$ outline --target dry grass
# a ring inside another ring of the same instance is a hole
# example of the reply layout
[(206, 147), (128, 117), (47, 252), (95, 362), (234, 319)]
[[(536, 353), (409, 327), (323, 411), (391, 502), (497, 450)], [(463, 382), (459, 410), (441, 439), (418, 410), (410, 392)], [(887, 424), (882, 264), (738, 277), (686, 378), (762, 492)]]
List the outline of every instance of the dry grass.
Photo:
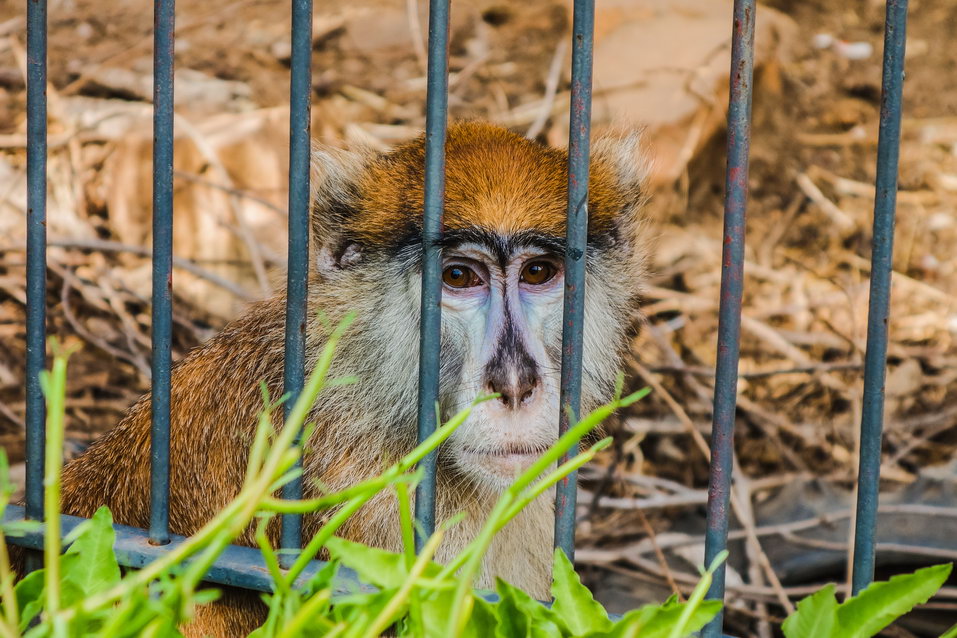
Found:
[[(849, 69), (847, 62), (808, 49), (764, 79), (756, 100), (739, 403), (737, 511), (751, 540), (743, 580), (732, 587), (758, 616), (804, 589), (777, 584), (761, 550), (751, 505), (790, 480), (813, 475), (846, 486), (855, 475), (866, 318), (877, 109), (871, 94), (878, 60)], [(149, 105), (134, 92), (149, 45), (149, 3), (125, 3), (108, 17), (94, 0), (78, 1), (52, 22), (49, 177), (49, 332), (84, 342), (83, 352), (73, 358), (68, 397), (69, 437), (75, 451), (113, 424), (148, 384)], [(721, 250), (720, 191), (723, 169), (720, 134), (694, 156), (678, 182), (664, 185), (651, 201), (657, 250), (644, 310), (649, 320), (633, 342), (632, 383), (656, 386), (652, 398), (621, 419), (616, 449), (589, 473), (583, 500), (592, 513), (581, 529), (584, 561), (686, 588), (689, 576), (670, 567), (661, 552), (674, 514), (701, 506), (707, 471), (703, 446), (710, 418)], [(247, 302), (272, 290), (283, 263), (286, 141), (284, 28), (273, 4), (245, 0), (210, 13), (186, 6), (179, 20), (180, 65), (205, 72), (180, 93), (206, 97), (180, 106), (177, 124), (175, 357), (207, 338)], [(883, 476), (888, 487), (910, 483), (922, 467), (951, 460), (957, 440), (957, 217), (957, 115), (950, 111), (957, 87), (942, 87), (938, 104), (924, 94), (914, 115), (905, 118), (893, 283)], [(341, 3), (316, 18), (314, 132), (325, 141), (389, 146), (420, 131), (425, 90), (420, 48), (410, 44), (422, 31), (404, 3), (385, 3), (373, 12)], [(463, 6), (454, 23), (450, 104), (453, 117), (485, 117), (546, 140), (561, 136), (559, 114), (567, 105), (567, 80), (560, 63), (566, 54), (559, 44), (568, 22), (563, 4), (544, 1), (525, 8), (477, 1)], [(24, 323), (24, 169), (22, 35), (15, 23), (0, 21), (0, 437), (13, 461), (22, 460)], [(931, 56), (908, 71), (909, 86), (933, 87), (938, 58)], [(847, 18), (836, 9), (819, 25), (797, 12), (802, 38), (820, 27), (838, 28)], [(912, 39), (934, 38), (936, 8), (911, 26)], [(354, 24), (362, 23), (391, 46), (371, 47)], [(82, 69), (68, 64), (71, 47), (82, 52)], [(866, 21), (849, 28), (874, 37)], [(97, 34), (83, 40), (84, 23)]]

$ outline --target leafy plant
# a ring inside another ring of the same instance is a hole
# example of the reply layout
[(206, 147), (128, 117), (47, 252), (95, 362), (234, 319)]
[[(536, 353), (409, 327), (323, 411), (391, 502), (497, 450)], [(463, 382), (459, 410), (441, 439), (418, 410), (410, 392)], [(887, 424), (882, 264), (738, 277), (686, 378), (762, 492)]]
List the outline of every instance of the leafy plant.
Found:
[[(783, 623), (782, 630), (787, 638), (868, 638), (875, 635), (918, 604), (924, 603), (945, 583), (951, 572), (953, 564), (943, 564), (917, 570), (913, 573), (893, 576), (887, 581), (873, 583), (858, 594), (839, 604), (836, 598), (834, 585), (830, 584), (798, 603), (796, 611)], [(957, 625), (944, 636), (957, 636)]]
[[(305, 441), (312, 427), (304, 423), (310, 407), (326, 383), (333, 352), (349, 321), (334, 330), (283, 429), (274, 433), (271, 415), (281, 402), (272, 402), (266, 394), (243, 485), (237, 498), (198, 532), (144, 568), (123, 575), (112, 548), (115, 538), (111, 514), (105, 507), (62, 539), (58, 515), (67, 352), (53, 343), (54, 369), (42, 379), (48, 403), (45, 500), (44, 567), (14, 584), (5, 537), (0, 534), (0, 638), (88, 636), (177, 636), (197, 606), (214, 601), (217, 591), (198, 588), (211, 563), (252, 523), (258, 524), (256, 537), (274, 582), (274, 592), (262, 597), (269, 611), (266, 622), (252, 634), (257, 638), (291, 638), (295, 636), (370, 638), (389, 631), (401, 636), (486, 638), (683, 638), (700, 629), (721, 610), (721, 602), (703, 599), (723, 554), (707, 569), (686, 603), (673, 597), (661, 605), (647, 605), (613, 621), (580, 580), (563, 552), (554, 553), (552, 605), (542, 603), (500, 579), (493, 593), (472, 588), (484, 556), (495, 535), (527, 505), (609, 443), (607, 438), (555, 468), (558, 459), (613, 411), (643, 397), (645, 390), (622, 398), (620, 379), (615, 400), (583, 418), (502, 494), (475, 540), (444, 566), (431, 560), (446, 531), (458, 521), (447, 521), (416, 555), (409, 492), (419, 478), (414, 465), (437, 447), (469, 416), (466, 408), (380, 476), (317, 499), (285, 502), (272, 496), (295, 475), (301, 447), (294, 445), (300, 434)], [(945, 581), (951, 566), (940, 566), (873, 585), (860, 595), (839, 605), (830, 586), (802, 601), (783, 627), (788, 638), (864, 637), (872, 635), (917, 603), (925, 601)], [(334, 536), (344, 522), (372, 497), (386, 489), (396, 492), (404, 550), (394, 554)], [(335, 509), (289, 570), (282, 570), (265, 533), (267, 521), (278, 513), (307, 512)], [(303, 585), (305, 566), (324, 548), (333, 560)], [(0, 513), (14, 491), (7, 478), (6, 460), (0, 449)], [(36, 522), (4, 523), (3, 533), (12, 536), (37, 529)], [(368, 587), (360, 587), (344, 577), (344, 567), (353, 571)], [(957, 638), (957, 625), (945, 637)]]

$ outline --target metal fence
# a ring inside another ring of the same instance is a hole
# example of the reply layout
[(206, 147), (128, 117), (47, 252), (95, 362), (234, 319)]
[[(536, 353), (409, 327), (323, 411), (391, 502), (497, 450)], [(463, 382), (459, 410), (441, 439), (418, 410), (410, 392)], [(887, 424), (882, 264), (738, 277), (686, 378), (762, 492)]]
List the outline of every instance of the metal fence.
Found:
[[(863, 589), (873, 578), (887, 344), (891, 262), (896, 196), (907, 0), (887, 0), (873, 240), (856, 523), (854, 534), (853, 593)], [(742, 294), (756, 0), (734, 0), (723, 253), (705, 564), (727, 547)], [(155, 0), (154, 103), (151, 518), (149, 531), (117, 525), (116, 551), (121, 564), (138, 568), (183, 540), (168, 530), (172, 241), (174, 0)], [(27, 249), (26, 507), (9, 509), (8, 516), (41, 520), (43, 511), (44, 402), (38, 375), (45, 365), (46, 207), (46, 96), (47, 0), (31, 0), (28, 4), (27, 163), (28, 188)], [(447, 127), (449, 0), (430, 1), (421, 315), (418, 432), (420, 441), (434, 431), (437, 414), (441, 277), (441, 234), (445, 179), (444, 141)], [(566, 270), (561, 385), (561, 432), (578, 412), (580, 396), (588, 187), (594, 0), (575, 0), (569, 145)], [(295, 398), (303, 388), (308, 258), (312, 0), (292, 0), (288, 262), (284, 389)], [(271, 582), (258, 549), (232, 546), (206, 576), (210, 582), (269, 591)], [(576, 487), (573, 475), (557, 486), (554, 542), (572, 557), (574, 549)], [(434, 530), (435, 453), (422, 462), (426, 472), (417, 492), (418, 545)], [(301, 546), (300, 515), (283, 516), (281, 547), (293, 551)], [(716, 574), (708, 597), (724, 598), (725, 567)], [(41, 547), (43, 535), (36, 533), (9, 541), (33, 548)], [(299, 498), (303, 488), (298, 480), (284, 487), (284, 497)], [(702, 632), (708, 638), (721, 635), (721, 616)], [(82, 519), (64, 516), (64, 534)], [(320, 566), (317, 561), (301, 577), (306, 580)]]

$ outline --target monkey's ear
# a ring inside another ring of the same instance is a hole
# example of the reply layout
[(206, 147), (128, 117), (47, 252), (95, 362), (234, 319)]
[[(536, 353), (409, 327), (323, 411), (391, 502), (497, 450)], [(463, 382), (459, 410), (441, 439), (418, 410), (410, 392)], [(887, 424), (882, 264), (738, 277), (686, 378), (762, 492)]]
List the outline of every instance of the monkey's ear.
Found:
[(600, 162), (616, 178), (621, 193), (625, 200), (626, 210), (622, 211), (625, 215), (637, 215), (639, 209), (645, 200), (645, 183), (651, 171), (651, 165), (641, 147), (641, 131), (612, 130), (604, 133), (592, 141), (592, 161)]
[(364, 148), (347, 150), (313, 143), (311, 163), (311, 186), (312, 206), (310, 220), (312, 247), (316, 268), (320, 274), (327, 274), (347, 267), (361, 259), (361, 248), (358, 243), (350, 239), (348, 229), (355, 215), (359, 197), (358, 183), (362, 174), (377, 155), (375, 150)]
[(636, 277), (643, 278), (646, 268), (648, 228), (643, 209), (646, 198), (646, 181), (651, 171), (651, 164), (642, 149), (640, 131), (625, 131), (615, 130), (604, 134), (592, 141), (592, 154), (593, 162), (601, 164), (602, 168), (616, 181), (621, 203), (614, 220), (618, 241), (622, 242), (622, 254), (626, 255), (626, 265)]

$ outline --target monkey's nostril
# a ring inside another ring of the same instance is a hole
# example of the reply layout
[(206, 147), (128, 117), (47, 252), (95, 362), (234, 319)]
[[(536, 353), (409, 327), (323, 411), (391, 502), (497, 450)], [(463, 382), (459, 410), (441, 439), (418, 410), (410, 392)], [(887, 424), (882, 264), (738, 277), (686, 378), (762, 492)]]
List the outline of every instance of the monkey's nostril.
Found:
[(490, 392), (495, 393), (499, 395), (498, 399), (501, 404), (506, 407), (513, 410), (518, 409), (530, 402), (534, 395), (538, 385), (538, 379), (521, 379), (511, 382), (504, 382), (494, 379), (490, 379), (488, 383), (488, 388)]

